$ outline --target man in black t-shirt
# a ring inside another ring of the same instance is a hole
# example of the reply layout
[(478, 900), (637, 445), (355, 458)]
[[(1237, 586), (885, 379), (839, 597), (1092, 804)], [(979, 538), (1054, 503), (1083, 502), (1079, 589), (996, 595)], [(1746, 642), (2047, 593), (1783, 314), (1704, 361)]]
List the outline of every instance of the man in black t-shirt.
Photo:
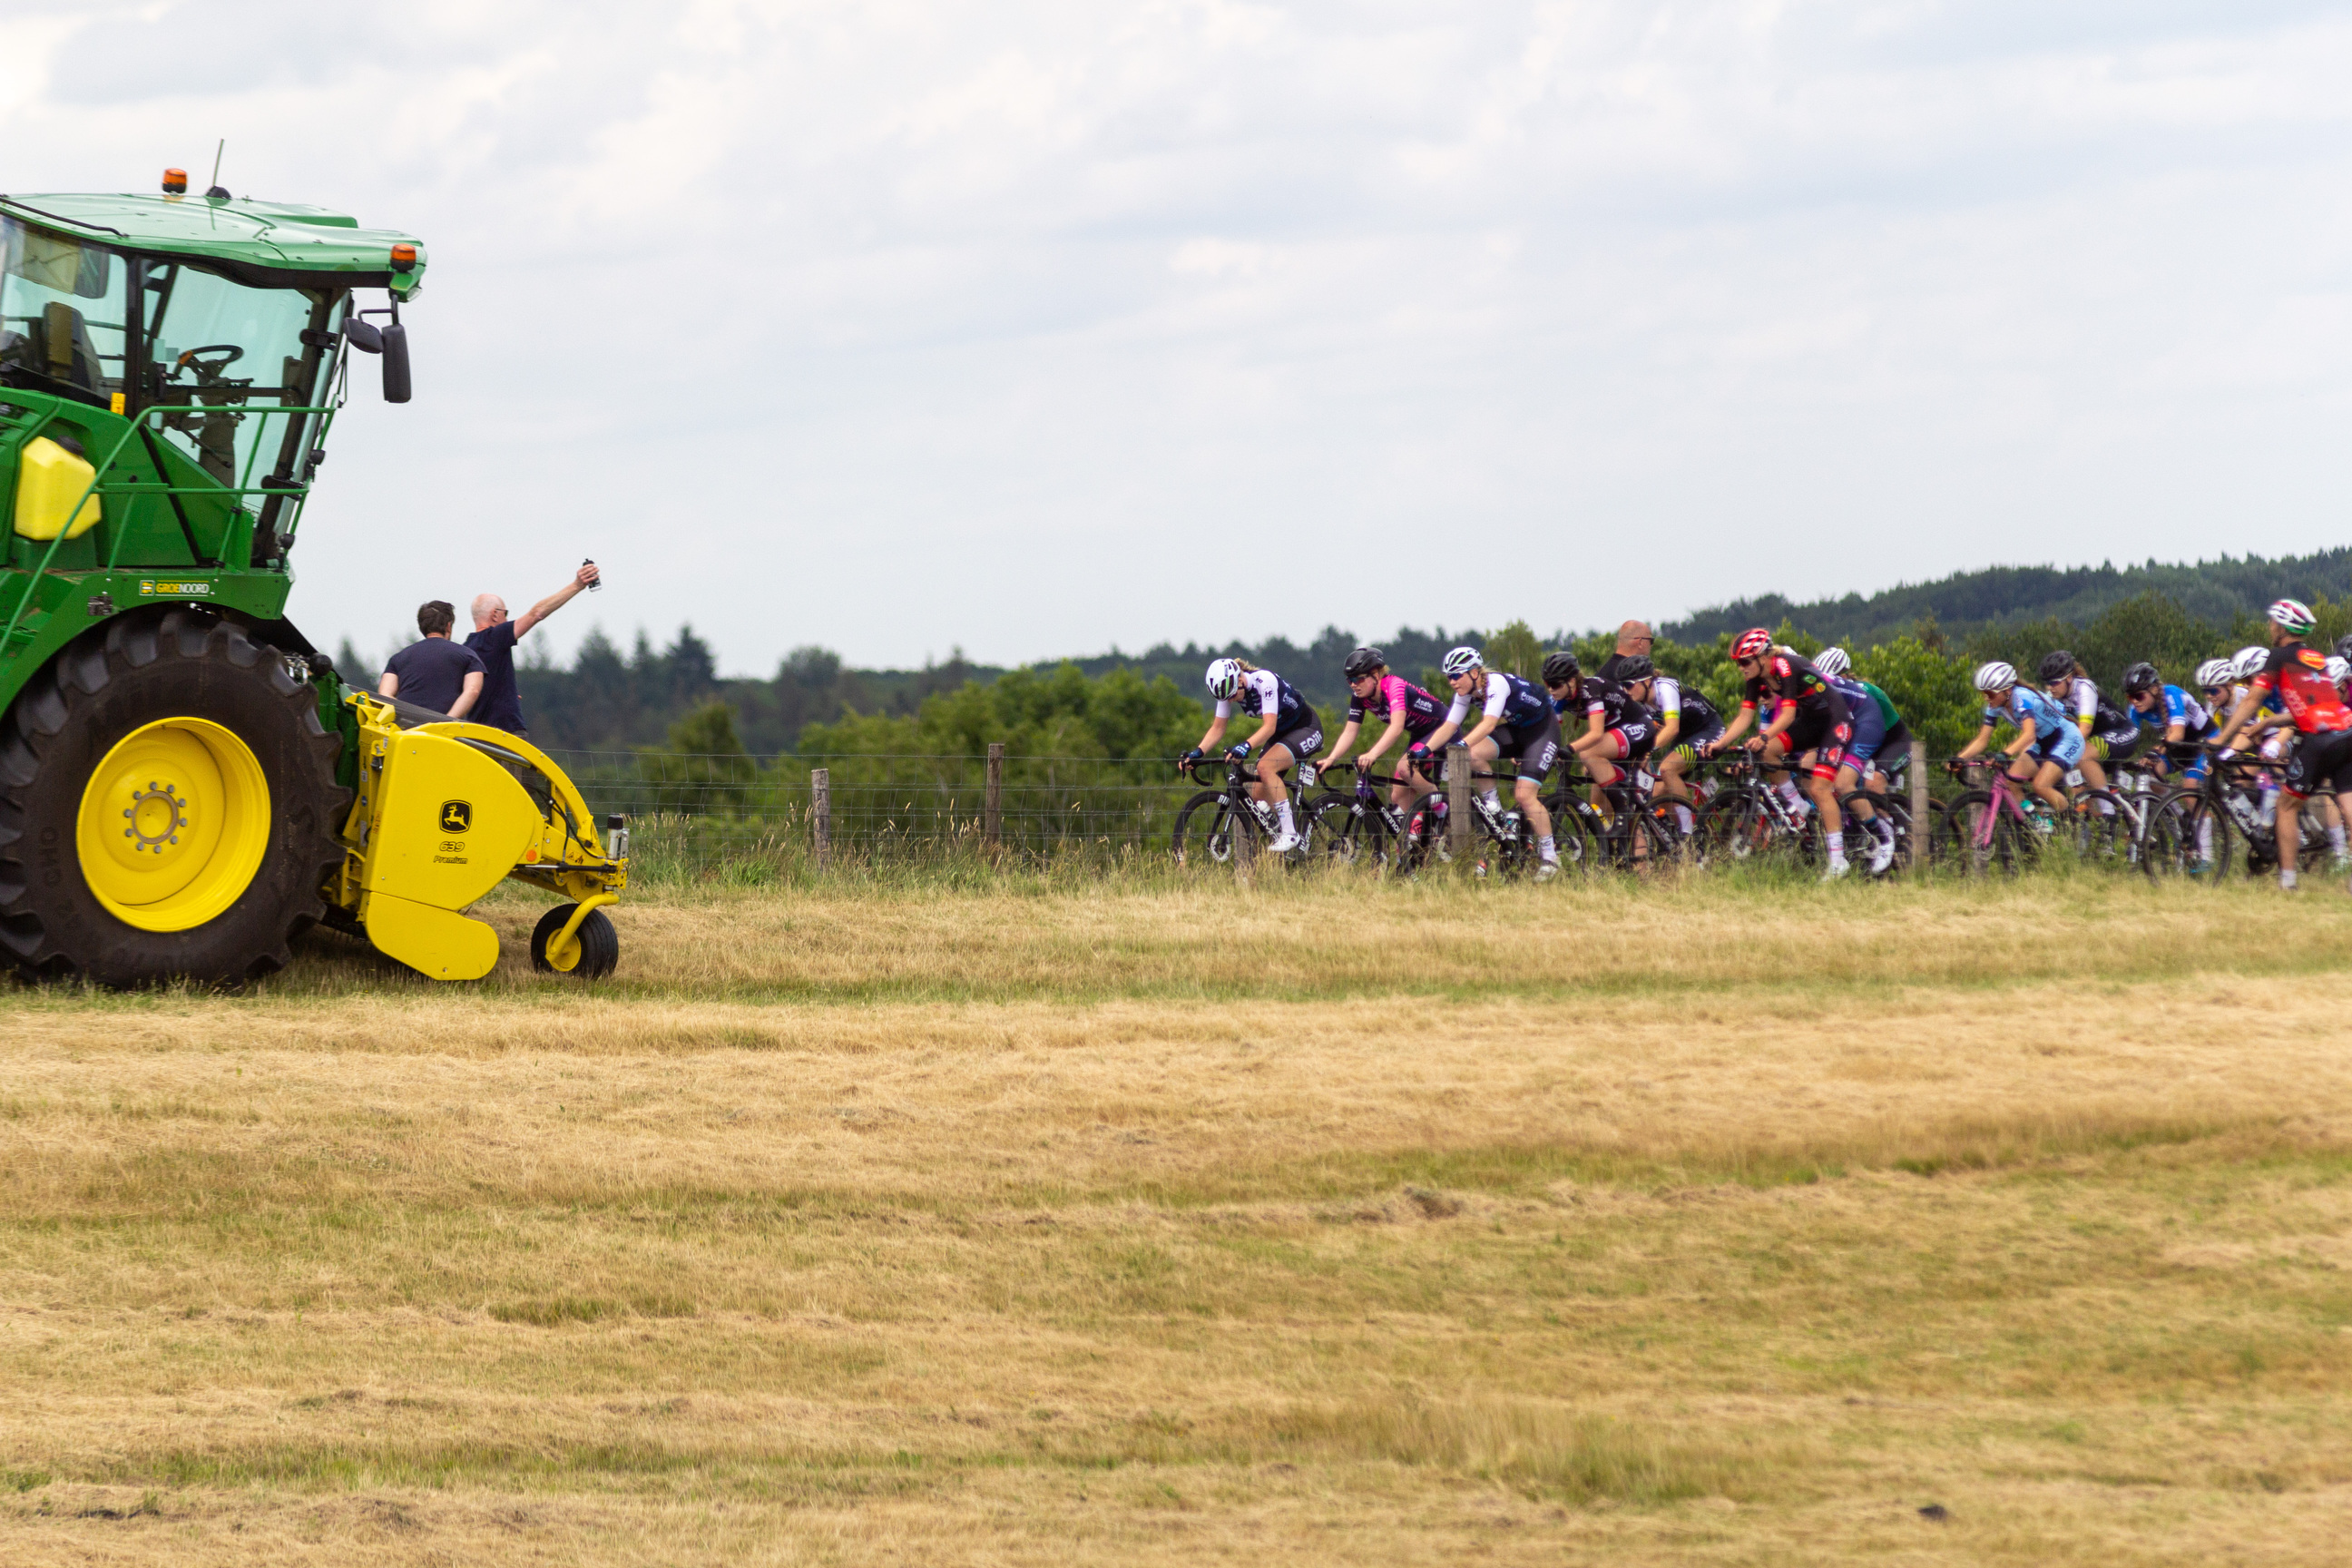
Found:
[(1612, 656), (1603, 661), (1595, 673), (1598, 679), (1610, 682), (1622, 682), (1622, 667), (1630, 658), (1648, 658), (1653, 654), (1655, 637), (1654, 628), (1648, 623), (1630, 618), (1620, 626)]
[(572, 581), (537, 603), (518, 618), (509, 621), (504, 599), (489, 592), (477, 595), (471, 606), (475, 630), (464, 643), (478, 656), (486, 668), (486, 681), (476, 721), (527, 737), (513, 665), (513, 650), (520, 638), (582, 591), (598, 583), (598, 568), (591, 562), (579, 568)]
[(433, 601), (420, 607), (417, 618), (423, 639), (394, 654), (379, 681), (378, 694), (458, 719), (467, 717), (479, 700), (485, 682), (484, 661), (470, 649), (449, 640), (455, 619), (454, 607), (446, 601)]

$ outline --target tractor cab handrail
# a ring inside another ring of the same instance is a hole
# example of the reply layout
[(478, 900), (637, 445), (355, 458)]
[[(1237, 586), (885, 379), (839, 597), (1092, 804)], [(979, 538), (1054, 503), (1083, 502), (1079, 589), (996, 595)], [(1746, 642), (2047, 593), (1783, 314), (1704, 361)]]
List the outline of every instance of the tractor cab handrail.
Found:
[[(297, 481), (246, 486), (210, 485), (197, 486), (152, 485), (141, 479), (108, 480), (107, 474), (148, 417), (179, 411), (179, 405), (151, 405), (133, 414), (113, 416), (125, 419), (125, 427), (100, 461), (93, 464), (93, 479), (66, 511), (67, 518), (75, 518), (94, 495), (224, 496), (278, 495), (307, 500), (310, 485)], [(6, 647), (66, 539), (68, 531), (61, 528), (49, 542), (38, 564), (29, 571), (25, 586), (0, 633), (0, 649)], [(303, 415), (334, 413), (333, 405), (280, 405), (251, 410), (266, 418), (269, 414)], [(64, 405), (60, 402), (44, 413), (23, 439), (26, 442), (39, 437), (58, 416)], [(128, 532), (118, 530), (104, 569), (118, 570), (118, 557)]]

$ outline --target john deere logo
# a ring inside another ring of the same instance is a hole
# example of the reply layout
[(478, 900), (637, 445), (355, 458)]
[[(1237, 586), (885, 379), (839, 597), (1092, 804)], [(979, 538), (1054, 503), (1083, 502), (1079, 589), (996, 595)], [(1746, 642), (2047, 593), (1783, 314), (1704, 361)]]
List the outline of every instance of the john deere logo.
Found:
[(440, 827), (443, 832), (455, 835), (466, 833), (470, 827), (471, 807), (469, 803), (460, 800), (444, 802), (440, 809)]

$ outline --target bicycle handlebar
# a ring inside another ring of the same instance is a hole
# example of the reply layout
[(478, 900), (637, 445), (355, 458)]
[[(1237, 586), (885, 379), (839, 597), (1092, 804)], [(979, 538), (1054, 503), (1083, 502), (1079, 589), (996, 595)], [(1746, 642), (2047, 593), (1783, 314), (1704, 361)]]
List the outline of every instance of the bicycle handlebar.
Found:
[[(1180, 773), (1185, 773), (1202, 787), (1213, 788), (1224, 784), (1261, 782), (1258, 771), (1255, 765), (1245, 763), (1234, 763), (1221, 754), (1216, 756), (1203, 757), (1188, 764), (1180, 759), (1177, 765)], [(1223, 769), (1227, 772), (1223, 778), (1203, 776), (1203, 769)]]

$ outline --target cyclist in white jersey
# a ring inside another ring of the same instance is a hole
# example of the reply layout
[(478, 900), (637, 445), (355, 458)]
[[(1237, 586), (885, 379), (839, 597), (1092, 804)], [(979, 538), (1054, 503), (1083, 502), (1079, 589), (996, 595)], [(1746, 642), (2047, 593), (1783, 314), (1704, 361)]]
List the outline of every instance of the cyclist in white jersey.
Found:
[[(1538, 854), (1538, 880), (1558, 875), (1558, 854), (1550, 816), (1540, 797), (1542, 783), (1558, 759), (1562, 746), (1558, 717), (1543, 690), (1518, 676), (1486, 670), (1480, 650), (1465, 646), (1449, 650), (1441, 667), (1455, 696), (1444, 721), (1408, 753), (1419, 768), (1459, 733), (1475, 700), (1482, 704), (1482, 718), (1463, 736), (1471, 756), (1501, 773), (1507, 761), (1516, 773), (1515, 798), (1525, 819), (1536, 833)], [(1480, 795), (1480, 808), (1496, 816), (1501, 809), (1491, 780)]]
[(1269, 847), (1275, 854), (1287, 854), (1302, 842), (1295, 825), (1294, 811), (1282, 773), (1320, 749), (1323, 740), (1319, 717), (1291, 685), (1275, 674), (1236, 658), (1220, 658), (1209, 664), (1204, 681), (1215, 701), (1214, 715), (1201, 742), (1182, 759), (1187, 765), (1200, 761), (1221, 742), (1236, 710), (1258, 716), (1260, 722), (1250, 737), (1226, 750), (1229, 761), (1244, 762), (1255, 752), (1258, 755), (1258, 780), (1249, 787), (1253, 795), (1276, 806), (1278, 830)]
[[(2110, 786), (2101, 760), (2088, 742), (2097, 741), (2126, 752), (2137, 742), (2137, 727), (2126, 717), (2111, 727), (2103, 727), (2097, 688), (2071, 650), (2055, 650), (2044, 656), (2037, 668), (2046, 692), (2073, 721), (2087, 743), (2075, 769), (2084, 783), (2095, 791), (2106, 792)], [(2094, 809), (2099, 816), (2113, 816), (2115, 805), (2103, 795), (2094, 798)]]

